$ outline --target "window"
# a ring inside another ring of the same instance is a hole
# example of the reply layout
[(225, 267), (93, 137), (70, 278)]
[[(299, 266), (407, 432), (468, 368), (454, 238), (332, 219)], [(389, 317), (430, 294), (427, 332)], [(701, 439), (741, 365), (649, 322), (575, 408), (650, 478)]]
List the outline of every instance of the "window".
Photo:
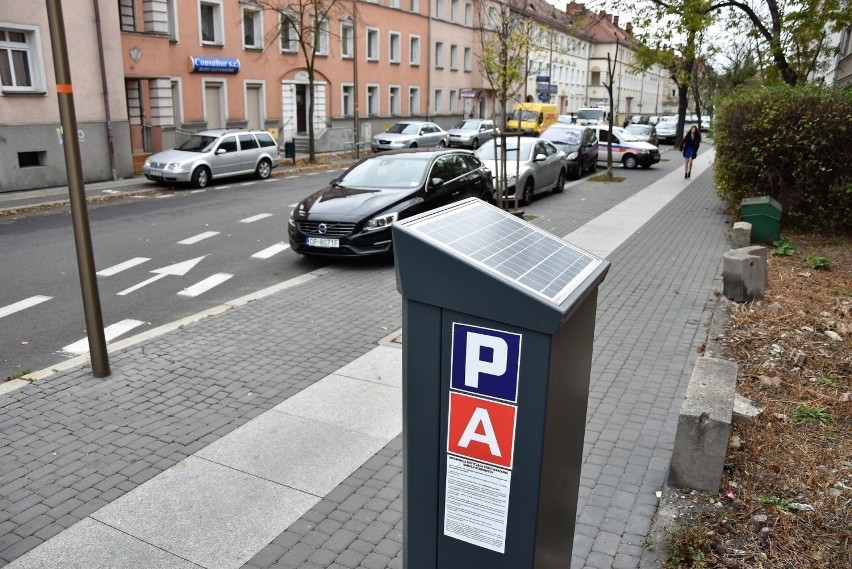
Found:
[(379, 30), (372, 28), (368, 28), (366, 37), (367, 45), (367, 61), (379, 61)]
[(366, 110), (368, 116), (377, 116), (379, 113), (379, 85), (367, 85), (367, 106)]
[(443, 67), (443, 42), (436, 42), (435, 47), (435, 68), (439, 69)]
[(434, 114), (440, 114), (442, 110), (442, 90), (437, 88), (434, 92)]
[(201, 32), (201, 44), (224, 45), (222, 26), (222, 8), (221, 1), (217, 0), (204, 0), (199, 3), (199, 16)]
[(444, 19), (444, 4), (445, 0), (435, 0), (435, 17), (439, 19)]
[(418, 87), (409, 87), (409, 115), (416, 115), (420, 114), (420, 91)]
[(43, 166), (46, 164), (46, 151), (32, 151), (28, 152), (18, 152), (18, 164), (19, 168), (25, 168)]
[(239, 134), (239, 141), (241, 150), (249, 150), (254, 149), (260, 147), (257, 141), (252, 134)]
[(298, 48), (298, 34), (297, 23), (294, 15), (290, 14), (281, 14), (279, 25), (280, 43), (280, 50), (283, 52), (296, 52)]
[(458, 66), (458, 49), (456, 45), (450, 45), (450, 60), (449, 64), (451, 70), (457, 70)]
[(328, 20), (324, 18), (317, 23), (317, 18), (314, 14), (311, 19), (311, 24), (313, 29), (314, 39), (314, 52), (318, 55), (328, 55)]
[(263, 47), (262, 34), (262, 12), (254, 10), (243, 8), (242, 12), (243, 28), (243, 48), (250, 48), (259, 49)]
[(465, 47), (463, 57), (463, 68), (465, 72), (470, 72), (472, 69), (472, 51), (470, 47)]
[(341, 58), (352, 58), (354, 51), (354, 28), (351, 20), (343, 20), (341, 23), (340, 38), (341, 36)]
[(166, 8), (168, 24), (169, 37), (170, 41), (177, 42), (179, 39), (178, 32), (177, 9), (176, 4), (177, 0), (166, 0)]
[(394, 8), (399, 8), (399, 0), (389, 0), (389, 7)]
[(389, 86), (389, 108), (390, 114), (396, 116), (400, 115), (400, 99), (401, 95), (399, 86)]
[(401, 49), (401, 35), (396, 32), (390, 32), (389, 37), (389, 61), (392, 63), (400, 63), (401, 54), (400, 56)]
[(420, 64), (420, 37), (412, 35), (410, 38), (410, 48), (409, 52), (410, 56), (410, 65), (415, 66)]
[(40, 54), (37, 47), (41, 44), (38, 35), (38, 29), (30, 26), (21, 26), (14, 28), (0, 27), (0, 86), (3, 92), (36, 92), (43, 91), (44, 82)]
[(471, 3), (465, 3), (464, 14), (464, 18), (465, 18), (464, 22), (467, 27), (472, 27), (473, 23), (473, 8)]
[(449, 111), (451, 114), (457, 112), (457, 105), (459, 97), (458, 95), (458, 91), (452, 88), (449, 92)]
[(341, 114), (346, 117), (354, 115), (354, 104), (355, 92), (353, 84), (345, 84), (341, 86)]
[(227, 153), (233, 152), (237, 152), (237, 140), (235, 136), (229, 136), (222, 139), (219, 145), (217, 150), (223, 150)]
[(419, 12), (419, 0), (410, 0), (410, 11), (413, 12)]
[(450, 0), (451, 6), (451, 13), (450, 18), (452, 22), (459, 22), (459, 0)]
[(591, 85), (596, 86), (601, 85), (601, 76), (600, 71), (594, 71), (594, 69), (591, 73)]

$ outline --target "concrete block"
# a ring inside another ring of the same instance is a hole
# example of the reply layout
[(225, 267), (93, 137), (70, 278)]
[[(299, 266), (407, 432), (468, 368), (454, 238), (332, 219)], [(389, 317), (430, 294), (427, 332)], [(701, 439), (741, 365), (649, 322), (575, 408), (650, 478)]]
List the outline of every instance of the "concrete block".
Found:
[(747, 398), (737, 394), (734, 401), (733, 414), (734, 419), (745, 422), (751, 422), (761, 414), (763, 410), (763, 408)]
[(752, 225), (748, 222), (739, 221), (734, 223), (731, 238), (731, 248), (736, 249), (749, 246), (751, 243), (751, 237)]
[(760, 258), (760, 262), (764, 272), (764, 290), (769, 284), (768, 261), (769, 253), (769, 249), (763, 246), (757, 245), (750, 245), (741, 249), (748, 254), (754, 255)]
[(669, 485), (714, 493), (718, 493), (726, 455), (732, 419), (738, 365), (730, 361), (701, 356), (696, 362), (679, 415), (676, 436), (669, 473)]
[(745, 302), (763, 298), (765, 294), (767, 269), (765, 268), (766, 264), (759, 255), (747, 250), (752, 248), (741, 248), (727, 251), (723, 255), (723, 293), (728, 299), (739, 302)]

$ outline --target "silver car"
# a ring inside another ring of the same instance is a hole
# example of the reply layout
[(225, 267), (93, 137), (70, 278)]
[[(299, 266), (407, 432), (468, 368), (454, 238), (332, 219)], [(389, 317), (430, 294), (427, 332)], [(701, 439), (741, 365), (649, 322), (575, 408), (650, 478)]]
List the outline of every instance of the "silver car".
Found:
[(371, 142), (371, 147), (374, 152), (385, 150), (396, 150), (410, 148), (447, 147), (449, 143), (447, 132), (435, 123), (424, 121), (399, 121), (382, 133), (374, 135)]
[(475, 149), (492, 138), (494, 126), (492, 120), (478, 119), (464, 119), (459, 121), (448, 131), (450, 147), (462, 147)]
[[(521, 188), (520, 202), (524, 205), (531, 203), (535, 194), (549, 190), (555, 193), (563, 192), (566, 176), (565, 153), (556, 148), (551, 142), (538, 138), (520, 137), (506, 137), (506, 199), (514, 201), (517, 188)], [(500, 152), (499, 139), (493, 139), (476, 150), (475, 154), (490, 170), (495, 181), (495, 197), (496, 195), (496, 181), (499, 174), (497, 166)]]
[(281, 158), (277, 144), (267, 131), (237, 129), (239, 130), (211, 130), (198, 132), (177, 148), (157, 153), (148, 158), (143, 165), (143, 175), (150, 180), (160, 183), (177, 183), (188, 182), (197, 188), (205, 188), (212, 179), (240, 175), (253, 174), (262, 179), (268, 178), (272, 169), (280, 165)]

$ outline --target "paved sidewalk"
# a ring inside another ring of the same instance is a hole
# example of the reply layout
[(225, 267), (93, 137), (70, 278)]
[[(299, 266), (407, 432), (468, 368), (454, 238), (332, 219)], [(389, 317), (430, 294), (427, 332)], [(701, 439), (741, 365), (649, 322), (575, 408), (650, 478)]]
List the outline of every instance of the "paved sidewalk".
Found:
[[(93, 380), (87, 368), (64, 372), (1, 396), (0, 497), (0, 564), (15, 560), (9, 567), (401, 567), (401, 444), (399, 435), (399, 350), (393, 332), (400, 327), (400, 303), (392, 266), (387, 263), (340, 263), (295, 286), (201, 321), (112, 356), (112, 376)], [(637, 568), (670, 458), (678, 408), (714, 306), (722, 253), (726, 245), (727, 221), (713, 193), (709, 151), (699, 158), (693, 180), (683, 181), (678, 154), (652, 171), (631, 171), (623, 184), (574, 183), (563, 195), (540, 199), (526, 209), (541, 227), (608, 258), (613, 265), (600, 293), (573, 567)]]

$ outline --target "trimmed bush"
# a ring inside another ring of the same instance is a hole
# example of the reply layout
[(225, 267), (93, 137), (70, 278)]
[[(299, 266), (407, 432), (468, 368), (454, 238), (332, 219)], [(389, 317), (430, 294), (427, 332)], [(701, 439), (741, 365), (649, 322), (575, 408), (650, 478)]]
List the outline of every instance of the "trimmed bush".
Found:
[(795, 86), (775, 85), (735, 91), (719, 102), (714, 118), (713, 132), (716, 151), (714, 169), (717, 194), (734, 210), (738, 210), (742, 198), (770, 195), (780, 203), (783, 209), (782, 222), (784, 226), (807, 230), (848, 231), (852, 228), (852, 88), (827, 87), (814, 85)]

